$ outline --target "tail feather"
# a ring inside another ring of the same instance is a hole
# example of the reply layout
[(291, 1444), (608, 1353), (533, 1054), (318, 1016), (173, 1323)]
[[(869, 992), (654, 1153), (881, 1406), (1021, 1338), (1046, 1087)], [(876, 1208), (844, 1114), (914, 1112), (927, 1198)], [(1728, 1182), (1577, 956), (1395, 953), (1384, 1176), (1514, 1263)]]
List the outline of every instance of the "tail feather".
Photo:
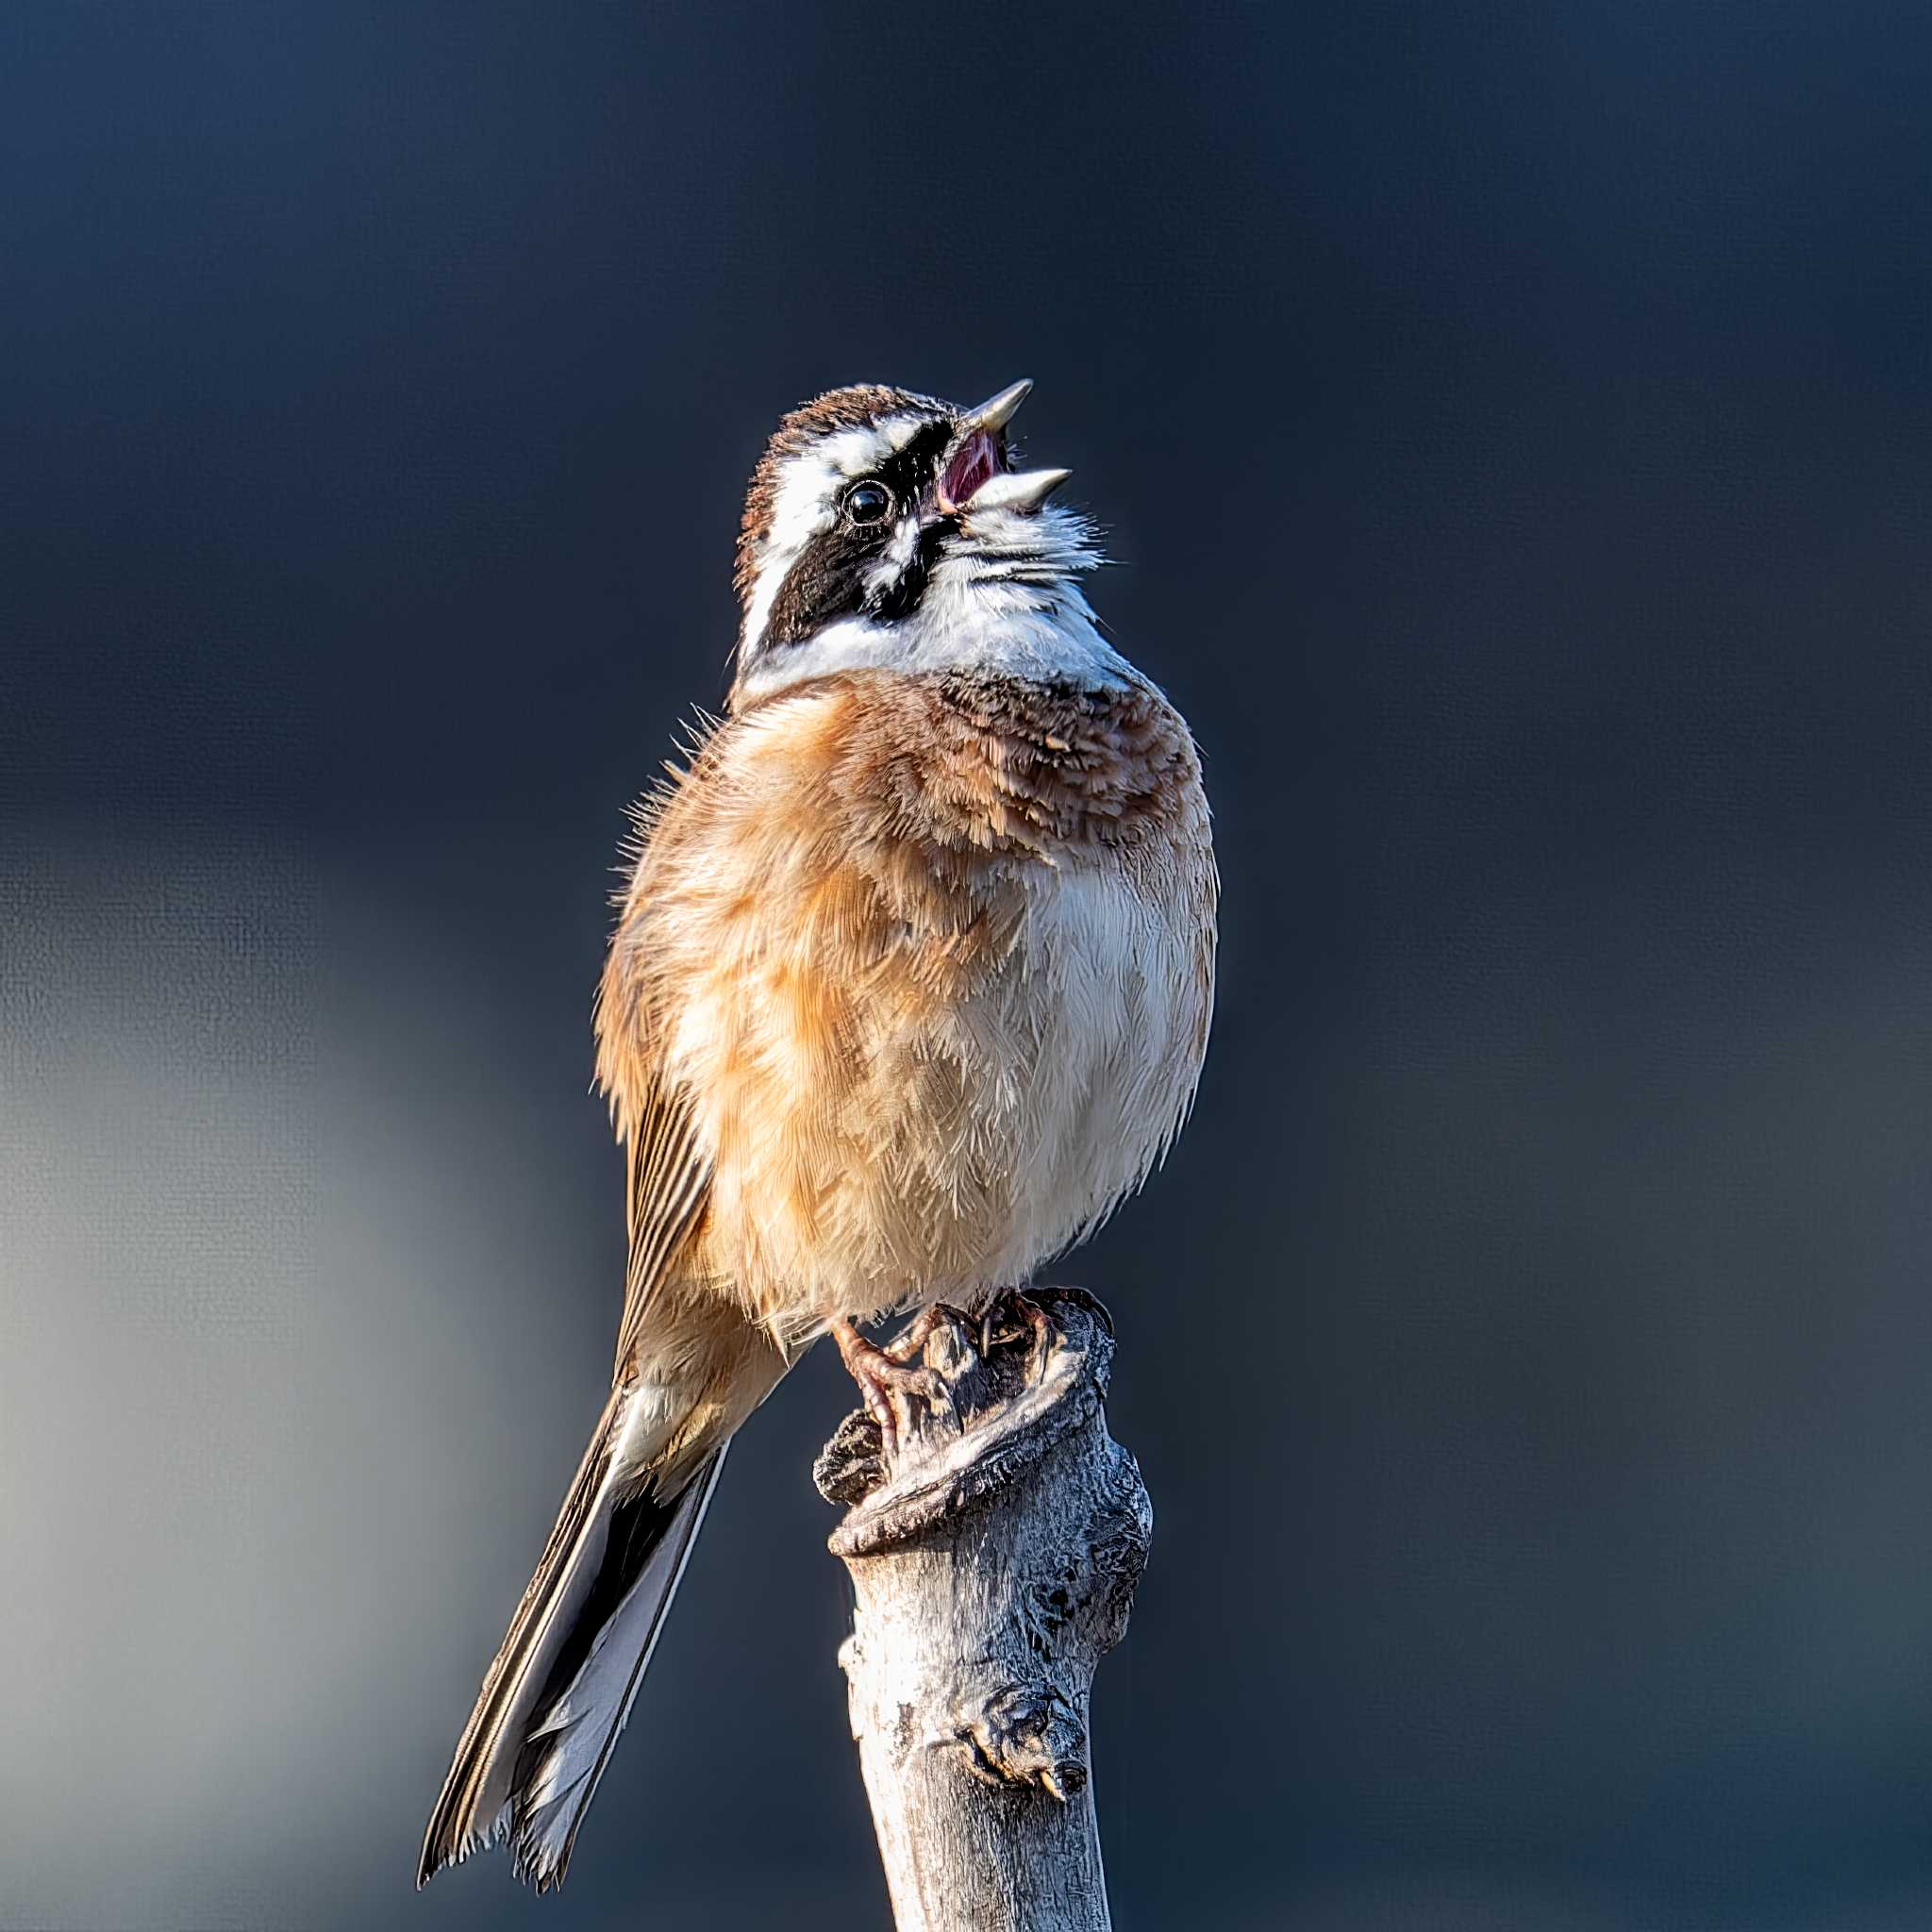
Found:
[(722, 1469), (726, 1444), (707, 1459), (679, 1496), (668, 1506), (649, 1496), (620, 1505), (614, 1516), (608, 1551), (587, 1605), (548, 1678), (516, 1765), (510, 1805), (509, 1836), (516, 1872), (541, 1891), (561, 1884), (580, 1824), (626, 1721)]
[(639, 1489), (631, 1436), (643, 1421), (631, 1390), (614, 1390), (461, 1737), (425, 1834), (417, 1884), (508, 1833), (518, 1874), (544, 1890), (561, 1882), (578, 1827), (629, 1710), (723, 1464), (724, 1444), (702, 1459), (672, 1497)]

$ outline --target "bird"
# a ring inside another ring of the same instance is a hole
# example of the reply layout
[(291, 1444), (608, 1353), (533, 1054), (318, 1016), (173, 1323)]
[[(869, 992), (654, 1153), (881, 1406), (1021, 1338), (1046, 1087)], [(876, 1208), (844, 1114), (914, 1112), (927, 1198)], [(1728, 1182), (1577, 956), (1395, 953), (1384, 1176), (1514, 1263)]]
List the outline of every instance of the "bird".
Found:
[(1199, 1080), (1212, 1013), (1219, 886), (1199, 753), (1180, 712), (1105, 636), (1082, 586), (1103, 558), (1094, 523), (1056, 498), (1067, 469), (1016, 469), (1008, 425), (1033, 385), (1020, 380), (971, 409), (887, 384), (835, 388), (783, 417), (752, 475), (734, 574), (741, 615), (728, 698), (636, 808), (628, 873), (593, 1008), (597, 1078), (625, 1156), (627, 1265), (611, 1385), (592, 1437), (460, 1739), (425, 1833), (417, 1879), (506, 1840), (517, 1875), (542, 1892), (559, 1885), (690, 1556), (732, 1437), (814, 1341), (829, 1334), (885, 1428), (896, 1362), (862, 1333), (874, 1321), (938, 1307), (982, 1308), (1092, 1231), (1148, 1177), (1181, 1130)]

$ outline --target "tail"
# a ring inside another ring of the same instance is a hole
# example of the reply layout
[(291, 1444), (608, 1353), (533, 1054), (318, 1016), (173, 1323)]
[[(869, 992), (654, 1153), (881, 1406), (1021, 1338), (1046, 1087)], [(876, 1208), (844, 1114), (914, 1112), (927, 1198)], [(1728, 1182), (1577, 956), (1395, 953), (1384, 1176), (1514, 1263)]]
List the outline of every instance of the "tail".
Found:
[(623, 1728), (717, 1480), (729, 1438), (684, 1467), (676, 1489), (667, 1495), (640, 1482), (633, 1440), (653, 1420), (637, 1412), (655, 1406), (634, 1387), (614, 1390), (469, 1720), (425, 1834), (417, 1884), (508, 1834), (517, 1874), (541, 1892), (562, 1882), (577, 1830)]

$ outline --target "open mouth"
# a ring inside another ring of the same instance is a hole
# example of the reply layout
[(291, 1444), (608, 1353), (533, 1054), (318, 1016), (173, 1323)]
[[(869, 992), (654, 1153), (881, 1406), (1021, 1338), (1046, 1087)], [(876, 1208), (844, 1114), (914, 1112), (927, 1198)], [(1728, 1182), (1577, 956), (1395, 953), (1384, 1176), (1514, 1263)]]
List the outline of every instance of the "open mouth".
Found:
[(1041, 469), (1014, 474), (1008, 470), (1005, 427), (1033, 386), (1024, 378), (958, 419), (962, 433), (935, 485), (935, 502), (941, 517), (960, 516), (970, 511), (1036, 513), (1071, 473), (1064, 469)]
[(941, 511), (950, 514), (967, 506), (983, 485), (1006, 470), (1006, 455), (1003, 438), (996, 432), (982, 427), (972, 430), (949, 458), (938, 485), (938, 500)]

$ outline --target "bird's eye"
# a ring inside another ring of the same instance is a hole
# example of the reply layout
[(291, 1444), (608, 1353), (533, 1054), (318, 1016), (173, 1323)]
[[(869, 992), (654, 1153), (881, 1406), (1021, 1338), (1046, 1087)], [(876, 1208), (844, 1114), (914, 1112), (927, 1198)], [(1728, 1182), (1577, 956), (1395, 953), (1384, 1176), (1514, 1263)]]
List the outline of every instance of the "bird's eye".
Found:
[(872, 525), (882, 522), (891, 514), (893, 498), (889, 489), (875, 480), (866, 479), (853, 484), (845, 493), (843, 500), (844, 512), (851, 523), (859, 525)]

